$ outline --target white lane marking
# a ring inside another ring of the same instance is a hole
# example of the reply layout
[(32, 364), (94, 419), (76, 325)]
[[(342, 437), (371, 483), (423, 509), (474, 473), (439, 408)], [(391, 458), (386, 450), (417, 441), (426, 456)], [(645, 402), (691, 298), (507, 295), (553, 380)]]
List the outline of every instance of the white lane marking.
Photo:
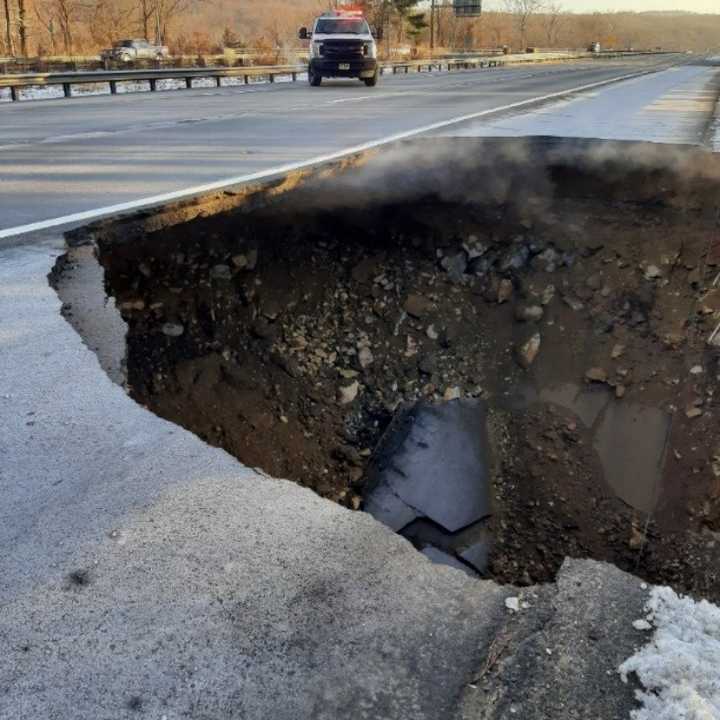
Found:
[(70, 224), (92, 220), (108, 215), (130, 211), (183, 199), (236, 185), (257, 181), (326, 163), (457, 124), (547, 101), (611, 84), (641, 77), (656, 71), (645, 71), (633, 73), (568, 89), (441, 121), (306, 160), (287, 164), (248, 174), (229, 178), (185, 189), (81, 212), (15, 227), (0, 230), (0, 239), (12, 237), (31, 232), (36, 232)]

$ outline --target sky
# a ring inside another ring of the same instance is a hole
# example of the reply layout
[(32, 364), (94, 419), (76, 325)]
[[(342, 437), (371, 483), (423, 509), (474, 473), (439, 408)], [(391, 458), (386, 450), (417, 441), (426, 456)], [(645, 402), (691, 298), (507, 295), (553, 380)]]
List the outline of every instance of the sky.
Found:
[[(697, 12), (720, 13), (720, 0), (559, 0), (565, 10), (577, 12), (600, 11), (615, 11), (620, 10), (641, 12), (652, 10), (677, 10)], [(497, 6), (502, 5), (501, 0), (489, 0), (487, 6)]]

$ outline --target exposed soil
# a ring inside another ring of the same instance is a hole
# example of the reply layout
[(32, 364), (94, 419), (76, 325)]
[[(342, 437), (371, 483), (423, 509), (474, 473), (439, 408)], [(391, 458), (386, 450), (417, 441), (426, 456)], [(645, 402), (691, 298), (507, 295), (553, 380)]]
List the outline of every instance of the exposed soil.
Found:
[(565, 556), (602, 558), (652, 581), (715, 599), (720, 597), (720, 446), (718, 436), (718, 347), (707, 343), (720, 318), (718, 231), (714, 211), (672, 192), (639, 199), (616, 184), (600, 194), (601, 176), (543, 167), (547, 183), (542, 195), (519, 191), (521, 205), (505, 197), (464, 202), (430, 195), (362, 208), (304, 209), (302, 203), (275, 204), (243, 215), (223, 214), (148, 234), (142, 242), (99, 244), (109, 289), (129, 326), (127, 364), (129, 392), (141, 403), (272, 476), (290, 478), (345, 506), (360, 509), (367, 462), (400, 402), (480, 396), (488, 401), (495, 470), (491, 575), (502, 581), (526, 584), (551, 580)]

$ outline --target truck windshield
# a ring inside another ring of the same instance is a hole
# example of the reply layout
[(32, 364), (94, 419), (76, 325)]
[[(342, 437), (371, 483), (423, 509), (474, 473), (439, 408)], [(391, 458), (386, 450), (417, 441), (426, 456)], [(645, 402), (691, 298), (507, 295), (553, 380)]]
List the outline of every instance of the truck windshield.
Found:
[(320, 34), (369, 34), (369, 28), (366, 21), (361, 19), (334, 18), (328, 19), (318, 19), (315, 29), (315, 33)]

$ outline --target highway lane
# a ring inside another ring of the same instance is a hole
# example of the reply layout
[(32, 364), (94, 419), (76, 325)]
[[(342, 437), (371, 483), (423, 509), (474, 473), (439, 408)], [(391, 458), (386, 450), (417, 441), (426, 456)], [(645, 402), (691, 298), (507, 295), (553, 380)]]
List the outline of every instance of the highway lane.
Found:
[(303, 84), (267, 85), (23, 103), (0, 106), (0, 231), (42, 221), (200, 186), (311, 159), (420, 128), (647, 70), (667, 68), (669, 60), (656, 58), (609, 62), (587, 62), (436, 74), (387, 75), (375, 91), (353, 82), (332, 82), (316, 90)]

